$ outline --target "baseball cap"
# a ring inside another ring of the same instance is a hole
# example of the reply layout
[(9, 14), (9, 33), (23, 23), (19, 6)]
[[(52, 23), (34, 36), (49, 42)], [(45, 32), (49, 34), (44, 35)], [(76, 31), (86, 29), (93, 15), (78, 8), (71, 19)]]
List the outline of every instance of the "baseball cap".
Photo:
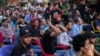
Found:
[(94, 38), (99, 37), (99, 35), (94, 33), (95, 32), (89, 30), (87, 31), (83, 34), (85, 37), (89, 37)]
[(26, 28), (25, 28), (21, 30), (20, 33), (20, 37), (23, 37), (32, 36), (31, 32)]
[(33, 22), (38, 21), (38, 19), (37, 18), (33, 18), (32, 21)]

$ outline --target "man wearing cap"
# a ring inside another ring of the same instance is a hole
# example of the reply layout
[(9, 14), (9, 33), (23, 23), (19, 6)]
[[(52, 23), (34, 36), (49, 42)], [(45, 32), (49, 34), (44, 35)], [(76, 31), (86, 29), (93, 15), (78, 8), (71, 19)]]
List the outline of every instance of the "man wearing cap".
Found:
[(94, 48), (95, 40), (96, 42), (96, 37), (99, 37), (99, 34), (95, 34), (93, 31), (87, 30), (89, 31), (86, 31), (83, 35), (89, 39), (90, 44), (89, 46), (88, 44), (89, 48), (87, 52), (87, 56), (94, 56), (95, 53), (96, 56), (100, 56), (100, 53)]
[(20, 39), (19, 43), (15, 44), (14, 48), (12, 52), (11, 56), (29, 56), (27, 55), (33, 56), (34, 55), (33, 50), (32, 50), (30, 45), (31, 41), (31, 37), (32, 35), (26, 27), (25, 29), (21, 30), (20, 33)]

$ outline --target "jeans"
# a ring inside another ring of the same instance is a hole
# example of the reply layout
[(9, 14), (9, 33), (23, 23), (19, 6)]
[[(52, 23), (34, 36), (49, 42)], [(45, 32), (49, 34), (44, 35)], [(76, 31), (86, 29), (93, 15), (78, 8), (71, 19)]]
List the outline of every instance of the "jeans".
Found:
[(60, 56), (64, 56), (67, 51), (68, 50), (56, 50), (55, 54), (53, 55)]
[[(38, 56), (42, 55), (42, 54), (41, 50), (39, 46), (32, 46), (32, 50), (33, 48), (34, 53), (38, 54)], [(64, 55), (66, 52), (66, 50), (56, 50), (55, 54), (53, 55), (60, 56), (64, 56)]]
[(32, 48), (34, 52), (35, 53), (39, 56), (43, 55), (42, 54), (41, 50), (39, 46), (32, 46)]
[(34, 56), (39, 56), (36, 54), (34, 54)]
[(14, 40), (14, 44), (18, 43), (20, 40), (19, 41), (20, 38), (19, 33), (16, 32), (15, 35)]

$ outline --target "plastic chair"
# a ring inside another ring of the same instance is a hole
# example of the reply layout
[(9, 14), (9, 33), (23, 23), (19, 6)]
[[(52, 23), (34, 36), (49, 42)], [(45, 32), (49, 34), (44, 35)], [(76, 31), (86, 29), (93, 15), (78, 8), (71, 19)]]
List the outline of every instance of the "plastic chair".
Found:
[(42, 52), (43, 56), (56, 56), (56, 55), (45, 53), (43, 47), (42, 46), (42, 42), (40, 38), (39, 45)]
[(66, 50), (68, 49), (67, 46), (59, 44), (59, 45), (56, 46), (57, 49)]
[(33, 40), (31, 42), (32, 45), (39, 45), (39, 41)]
[(39, 45), (39, 41), (41, 39), (40, 37), (39, 40), (36, 40), (33, 39), (31, 42), (32, 45)]
[(91, 24), (94, 32), (99, 33), (100, 33), (100, 31), (96, 30), (94, 26), (94, 21), (92, 21)]
[(14, 45), (15, 33), (12, 37), (12, 44)]
[(11, 56), (11, 53), (13, 49), (13, 45), (7, 45), (3, 46), (0, 50), (0, 56)]
[(1, 31), (0, 34), (0, 46), (3, 42), (3, 37)]

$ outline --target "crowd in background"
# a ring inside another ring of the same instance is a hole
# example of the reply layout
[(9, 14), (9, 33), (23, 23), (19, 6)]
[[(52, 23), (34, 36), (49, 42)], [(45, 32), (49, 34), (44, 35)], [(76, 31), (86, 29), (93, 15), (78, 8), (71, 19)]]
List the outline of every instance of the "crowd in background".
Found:
[[(73, 2), (59, 1), (61, 2), (58, 1), (54, 3), (44, 3), (46, 4), (38, 3), (31, 3), (29, 4), (27, 9), (19, 8), (14, 8), (0, 9), (0, 32), (2, 33), (3, 39), (3, 43), (1, 39), (0, 44), (1, 48), (3, 45), (14, 44), (16, 45), (17, 43), (21, 44), (20, 41), (20, 37), (24, 37), (22, 35), (22, 33), (24, 33), (27, 35), (25, 32), (19, 33), (22, 31), (26, 29), (32, 34), (32, 41), (40, 41), (38, 40), (42, 39), (43, 48), (45, 52), (50, 54), (54, 54), (58, 56), (70, 56), (75, 55), (77, 56), (73, 50), (73, 53), (75, 54), (67, 54), (69, 53), (65, 50), (60, 50), (60, 51), (55, 49), (55, 46), (60, 45), (68, 46), (69, 47), (75, 49), (75, 51), (82, 53), (80, 52), (84, 50), (79, 49), (85, 46), (85, 45), (89, 45), (88, 42), (89, 39), (96, 39), (91, 37), (94, 37), (96, 37), (91, 33), (92, 32), (86, 33), (86, 36), (85, 36), (84, 32), (89, 30), (92, 31), (96, 30), (100, 36), (100, 10), (96, 8), (93, 8), (87, 5), (86, 5), (84, 1), (80, 1), (80, 3)], [(92, 49), (92, 51), (85, 55), (84, 56), (90, 55), (91, 56), (95, 55), (92, 53), (94, 52), (93, 49), (94, 48), (93, 45), (91, 45), (88, 47), (93, 46), (89, 49)], [(19, 56), (15, 54), (14, 54), (11, 56)], [(35, 53), (35, 48), (33, 50)], [(15, 53), (17, 52), (20, 53), (17, 50)], [(86, 44), (83, 42), (86, 41)], [(16, 48), (19, 47), (18, 45)], [(93, 36), (90, 36), (92, 34)], [(78, 42), (79, 44), (79, 45), (77, 44)], [(100, 54), (97, 55), (100, 56)], [(11, 40), (13, 39), (14, 41)], [(29, 41), (31, 40), (26, 40)], [(91, 38), (87, 38), (89, 37)], [(73, 41), (73, 45), (72, 43)], [(92, 44), (94, 44), (93, 42)], [(15, 48), (14, 50), (16, 50)], [(39, 48), (38, 50), (40, 50)], [(84, 34), (84, 37), (83, 36)], [(82, 44), (83, 43), (85, 44)]]

